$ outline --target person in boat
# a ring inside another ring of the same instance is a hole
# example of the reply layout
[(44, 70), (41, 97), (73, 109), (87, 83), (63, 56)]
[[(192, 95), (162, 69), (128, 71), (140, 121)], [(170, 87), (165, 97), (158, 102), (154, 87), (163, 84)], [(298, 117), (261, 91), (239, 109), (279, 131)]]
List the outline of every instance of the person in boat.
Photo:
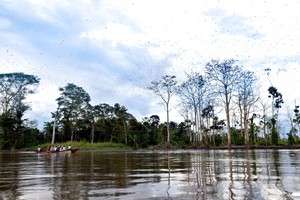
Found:
[(41, 152), (41, 148), (39, 147), (38, 146), (37, 152)]
[(70, 144), (68, 147), (68, 150), (72, 150), (72, 148)]

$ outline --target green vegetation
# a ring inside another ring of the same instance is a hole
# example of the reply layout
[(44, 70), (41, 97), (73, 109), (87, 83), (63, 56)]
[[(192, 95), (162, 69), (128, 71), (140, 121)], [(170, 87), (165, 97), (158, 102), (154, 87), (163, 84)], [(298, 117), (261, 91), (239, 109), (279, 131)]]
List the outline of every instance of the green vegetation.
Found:
[[(72, 141), (66, 141), (68, 142), (56, 143), (54, 144), (57, 146), (63, 146), (68, 147), (70, 144), (73, 148), (74, 147), (86, 150), (93, 149), (126, 149), (126, 147), (124, 144), (110, 143), (106, 142), (100, 143), (94, 143), (92, 144), (86, 141), (76, 141), (70, 142)], [(36, 149), (39, 147), (43, 149), (46, 149), (53, 145), (50, 143), (45, 143), (35, 146), (34, 146), (30, 149)]]
[[(24, 114), (31, 108), (26, 100), (27, 96), (34, 93), (40, 81), (38, 77), (21, 73), (0, 74), (0, 149), (14, 149), (36, 147), (45, 147), (53, 145), (67, 145), (71, 143), (73, 147), (78, 147), (84, 149), (113, 148), (129, 148), (138, 149), (159, 146), (196, 147), (221, 147), (242, 146), (299, 145), (300, 141), (297, 135), (300, 124), (299, 106), (295, 105), (293, 112), (290, 116), (290, 131), (285, 138), (280, 138), (279, 119), (279, 111), (283, 102), (283, 96), (272, 84), (266, 91), (266, 97), (268, 91), (271, 102), (263, 102), (258, 92), (258, 82), (255, 74), (236, 64), (234, 59), (221, 61), (213, 60), (203, 67), (204, 74), (192, 72), (187, 74), (187, 79), (179, 83), (175, 76), (166, 75), (159, 80), (150, 82), (148, 89), (158, 96), (166, 112), (167, 122), (161, 122), (159, 116), (154, 114), (139, 121), (129, 112), (126, 107), (117, 103), (110, 105), (106, 103), (91, 104), (91, 97), (82, 87), (69, 83), (59, 88), (60, 96), (56, 99), (57, 109), (51, 113), (53, 121), (45, 122), (43, 130), (38, 130), (35, 122), (24, 118)], [(180, 100), (180, 114), (183, 118), (183, 122), (177, 123), (170, 119), (170, 111), (173, 106), (171, 101), (175, 96)], [(224, 120), (219, 118), (220, 113), (225, 116)]]

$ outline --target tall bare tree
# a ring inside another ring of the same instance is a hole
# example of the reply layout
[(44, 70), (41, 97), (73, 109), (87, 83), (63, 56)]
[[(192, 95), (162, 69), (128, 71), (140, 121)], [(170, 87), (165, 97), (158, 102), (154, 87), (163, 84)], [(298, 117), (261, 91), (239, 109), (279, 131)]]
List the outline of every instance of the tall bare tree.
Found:
[(202, 119), (202, 111), (204, 107), (204, 100), (205, 94), (207, 91), (206, 85), (206, 81), (204, 77), (198, 73), (190, 73), (192, 74), (187, 74), (187, 80), (181, 84), (179, 86), (177, 92), (179, 95), (182, 101), (182, 105), (186, 108), (191, 108), (194, 127), (194, 138), (191, 139), (195, 142), (197, 142), (202, 141), (202, 137), (201, 126), (203, 120)]
[(230, 114), (230, 108), (232, 100), (233, 97), (237, 90), (236, 86), (239, 80), (241, 69), (238, 65), (234, 65), (236, 61), (232, 59), (228, 59), (221, 62), (218, 60), (212, 60), (211, 62), (207, 63), (205, 67), (205, 71), (212, 85), (211, 89), (214, 93), (218, 95), (219, 100), (223, 103), (226, 115), (227, 126), (228, 144), (228, 148), (231, 149), (231, 137)]
[(259, 99), (259, 95), (258, 91), (259, 91), (256, 84), (257, 82), (257, 78), (252, 71), (241, 71), (240, 75), (240, 79), (238, 85), (238, 96), (237, 96), (241, 119), (243, 119), (239, 122), (241, 123), (241, 128), (244, 132), (245, 144), (247, 146), (249, 142), (248, 120), (249, 118), (250, 110)]
[(167, 75), (165, 76), (163, 76), (161, 80), (151, 82), (151, 86), (148, 89), (152, 91), (161, 98), (161, 102), (164, 107), (166, 111), (167, 117), (167, 124), (166, 122), (167, 130), (167, 143), (169, 146), (170, 142), (170, 119), (169, 115), (170, 109), (170, 102), (171, 98), (175, 93), (175, 89), (177, 84), (176, 77), (177, 76), (173, 76)]
[(259, 103), (259, 109), (261, 113), (260, 118), (260, 125), (261, 125), (263, 130), (263, 134), (266, 140), (268, 139), (268, 126), (269, 120), (267, 115), (269, 112), (270, 108), (270, 104), (265, 100), (262, 99), (264, 98), (260, 98)]

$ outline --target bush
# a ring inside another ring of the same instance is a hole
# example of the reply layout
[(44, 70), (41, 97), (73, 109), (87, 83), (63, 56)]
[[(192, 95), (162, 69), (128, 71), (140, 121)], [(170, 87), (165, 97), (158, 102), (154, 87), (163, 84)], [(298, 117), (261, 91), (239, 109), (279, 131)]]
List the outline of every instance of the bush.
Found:
[(292, 134), (293, 133), (287, 133), (288, 137), (288, 144), (290, 145), (294, 145), (296, 142)]
[(270, 142), (266, 140), (268, 139), (263, 138), (259, 138), (257, 141), (257, 145), (259, 145), (264, 146), (262, 145), (266, 146), (264, 145), (270, 145)]
[(215, 137), (215, 144), (216, 146), (220, 146), (222, 144), (223, 138), (221, 134), (216, 134)]
[(232, 129), (232, 133), (231, 138), (232, 143), (236, 145), (243, 145), (244, 143), (244, 136), (241, 135), (236, 129)]
[(271, 120), (271, 140), (273, 145), (278, 145), (278, 133), (276, 129), (276, 121), (273, 117)]

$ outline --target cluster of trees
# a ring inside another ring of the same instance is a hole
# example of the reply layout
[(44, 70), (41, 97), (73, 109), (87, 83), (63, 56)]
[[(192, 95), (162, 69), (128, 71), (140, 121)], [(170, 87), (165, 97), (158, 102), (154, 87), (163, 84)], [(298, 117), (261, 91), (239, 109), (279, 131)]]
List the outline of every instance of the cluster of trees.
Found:
[[(57, 105), (57, 109), (52, 114), (54, 120), (50, 122), (45, 122), (43, 131), (38, 130), (35, 122), (28, 119), (24, 119), (25, 112), (29, 110), (30, 106), (26, 100), (27, 96), (34, 93), (39, 84), (40, 79), (35, 76), (22, 73), (10, 73), (6, 74), (0, 74), (0, 102), (1, 106), (0, 115), (0, 149), (22, 148), (26, 147), (35, 146), (42, 143), (49, 142), (79, 141), (84, 140), (92, 143), (97, 142), (108, 142), (121, 143), (136, 148), (144, 148), (150, 145), (157, 145), (161, 141), (165, 141), (167, 136), (165, 126), (157, 115), (146, 117), (140, 122), (131, 114), (127, 111), (126, 107), (117, 103), (112, 106), (105, 103), (101, 103), (97, 105), (91, 105), (91, 100), (90, 96), (83, 88), (71, 83), (63, 87), (59, 88), (60, 96), (56, 99)], [(177, 124), (173, 122), (170, 125), (173, 132), (172, 137), (180, 144), (185, 144), (184, 124)]]
[[(205, 65), (203, 74), (193, 72), (187, 75), (186, 81), (178, 84), (175, 76), (165, 76), (160, 80), (151, 82), (149, 89), (159, 96), (167, 114), (167, 125), (169, 122), (169, 116), (171, 97), (176, 96), (181, 99), (180, 108), (180, 112), (184, 119), (186, 124), (190, 124), (191, 130), (188, 131), (189, 142), (196, 144), (207, 146), (216, 146), (216, 141), (221, 137), (224, 144), (226, 140), (229, 150), (232, 144), (241, 145), (265, 144), (278, 145), (280, 137), (278, 124), (279, 118), (279, 110), (284, 102), (282, 94), (271, 83), (268, 89), (269, 95), (271, 102), (264, 102), (261, 96), (257, 78), (253, 72), (246, 69), (242, 66), (237, 65), (235, 60), (230, 59), (225, 61), (213, 60)], [(290, 144), (295, 143), (298, 139), (297, 135), (299, 124), (299, 107), (295, 105), (294, 115), (290, 117), (291, 129), (288, 134)], [(219, 120), (218, 116), (223, 116), (225, 120)], [(267, 73), (269, 74), (270, 69), (266, 69)], [(221, 133), (227, 132), (226, 136)], [(171, 142), (168, 139), (167, 143)]]
[(70, 83), (63, 87), (59, 88), (60, 96), (56, 99), (57, 103), (57, 110), (52, 113), (55, 122), (46, 122), (44, 130), (48, 138), (52, 138), (52, 143), (54, 143), (54, 138), (58, 141), (64, 142), (62, 141), (84, 140), (92, 142), (90, 143), (99, 142), (112, 142), (123, 143), (127, 145), (131, 144), (130, 140), (134, 143), (138, 138), (132, 133), (139, 134), (143, 129), (134, 117), (127, 110), (125, 106), (122, 106), (117, 103), (112, 106), (108, 104), (104, 103), (93, 105), (90, 104), (91, 99), (88, 93), (83, 88), (71, 83)]
[[(56, 99), (57, 109), (52, 113), (53, 121), (45, 122), (43, 132), (39, 131), (29, 119), (23, 119), (24, 113), (31, 108), (26, 101), (26, 96), (35, 92), (40, 80), (36, 76), (19, 73), (0, 74), (0, 148), (4, 149), (30, 146), (45, 142), (57, 142), (85, 140), (91, 142), (110, 142), (121, 143), (136, 148), (143, 148), (153, 145), (163, 144), (208, 146), (227, 145), (230, 149), (232, 144), (238, 145), (269, 144), (277, 145), (280, 139), (278, 122), (279, 110), (284, 102), (282, 94), (271, 84), (268, 89), (270, 102), (264, 102), (259, 92), (258, 80), (254, 73), (245, 69), (241, 66), (235, 64), (235, 60), (213, 60), (205, 65), (203, 74), (196, 72), (186, 73), (186, 79), (179, 83), (175, 76), (166, 75), (159, 80), (151, 82), (148, 89), (158, 96), (166, 112), (167, 122), (161, 122), (159, 116), (155, 115), (146, 117), (139, 121), (123, 106), (117, 103), (111, 105), (104, 103), (92, 105), (90, 96), (83, 88), (71, 83), (59, 88), (60, 96)], [(297, 134), (300, 121), (299, 107), (295, 105), (294, 114), (289, 115), (291, 129), (288, 135), (289, 144), (294, 144), (297, 140)], [(176, 106), (180, 106), (180, 113), (184, 120), (180, 124), (170, 120), (170, 110)], [(174, 104), (173, 99), (180, 99), (180, 103)]]
[(39, 84), (39, 78), (35, 76), (22, 73), (10, 73), (6, 74), (0, 74), (0, 149), (20, 148), (39, 143), (43, 137), (42, 135), (36, 127), (35, 124), (27, 119), (23, 119), (24, 113), (30, 109), (30, 105), (26, 101), (27, 95), (34, 93), (36, 88)]
[[(106, 103), (102, 103), (95, 105), (90, 104), (91, 99), (88, 93), (83, 88), (69, 82), (65, 87), (59, 88), (60, 96), (56, 99), (57, 103), (57, 110), (51, 114), (53, 115), (54, 121), (45, 123), (44, 130), (46, 134), (47, 138), (52, 138), (52, 143), (54, 143), (54, 139), (61, 142), (65, 141), (82, 140), (88, 141), (92, 143), (97, 142), (109, 142), (120, 143), (137, 148), (144, 148), (150, 145), (157, 145), (167, 137), (167, 133), (164, 125), (160, 123), (160, 118), (156, 115), (146, 117), (140, 122), (131, 114), (128, 111), (125, 106), (116, 103), (112, 106)], [(184, 124), (177, 125), (177, 124), (173, 122), (166, 127), (171, 127), (174, 133), (173, 137), (177, 137), (176, 141), (185, 143)]]

